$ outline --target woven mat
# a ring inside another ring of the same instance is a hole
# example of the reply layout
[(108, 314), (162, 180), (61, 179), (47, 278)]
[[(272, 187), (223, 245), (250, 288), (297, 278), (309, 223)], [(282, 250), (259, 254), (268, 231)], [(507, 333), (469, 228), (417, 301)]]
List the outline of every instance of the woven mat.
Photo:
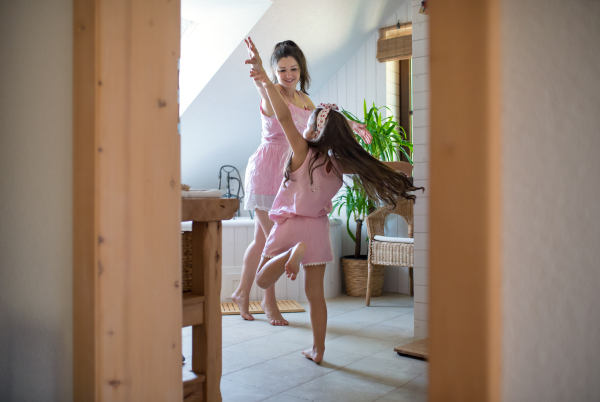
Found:
[[(278, 308), (282, 313), (297, 312), (305, 312), (306, 310), (297, 302), (293, 300), (281, 300), (277, 301)], [(221, 311), (222, 315), (233, 315), (240, 314), (239, 308), (236, 303), (230, 302), (221, 303)], [(250, 301), (250, 307), (249, 312), (252, 314), (264, 314), (259, 301)]]

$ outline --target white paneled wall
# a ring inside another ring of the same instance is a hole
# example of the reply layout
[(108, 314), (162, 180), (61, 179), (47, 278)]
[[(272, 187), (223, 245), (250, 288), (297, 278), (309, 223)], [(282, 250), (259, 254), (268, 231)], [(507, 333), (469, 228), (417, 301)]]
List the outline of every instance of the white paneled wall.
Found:
[(419, 13), (420, 0), (412, 0), (413, 46), (412, 72), (413, 88), (413, 113), (414, 171), (415, 185), (425, 187), (426, 191), (422, 194), (418, 193), (414, 211), (415, 215), (415, 240), (414, 297), (415, 336), (423, 338), (428, 337), (429, 263), (428, 259), (429, 247), (429, 196), (431, 190), (429, 184), (429, 112), (430, 108), (429, 71), (429, 37), (428, 16)]
[[(222, 236), (222, 279), (221, 302), (232, 302), (230, 296), (237, 288), (240, 281), (244, 255), (248, 246), (254, 239), (254, 221), (247, 218), (223, 221)], [(334, 261), (326, 265), (324, 282), (325, 298), (331, 298), (342, 295), (342, 277), (340, 264), (341, 238), (341, 220), (330, 219), (330, 236), (334, 257)], [(289, 280), (284, 274), (275, 285), (277, 300), (288, 300), (307, 301), (304, 289), (304, 269), (301, 269), (296, 281)], [(250, 301), (261, 301), (263, 296), (263, 290), (254, 283), (251, 290)], [(182, 222), (182, 230), (191, 230), (191, 222)]]
[[(374, 103), (377, 107), (388, 106), (397, 116), (398, 100), (398, 92), (391, 90), (390, 86), (398, 85), (399, 73), (396, 62), (380, 63), (376, 60), (376, 48), (378, 36), (376, 31), (359, 50), (317, 93), (312, 93), (311, 98), (316, 106), (320, 103), (334, 103), (362, 119), (365, 98), (369, 109)], [(386, 276), (384, 284), (384, 291), (403, 293), (409, 293), (408, 267), (386, 267)], [(386, 235), (405, 237), (407, 233), (406, 224), (402, 218), (392, 215), (386, 222)], [(394, 25), (398, 20), (403, 23), (411, 21), (411, 2), (407, 0), (387, 22), (385, 26)], [(341, 231), (342, 255), (349, 255), (354, 254), (354, 244), (347, 232), (344, 213), (342, 210), (342, 226)], [(365, 240), (367, 240), (366, 225), (363, 225), (362, 236), (363, 241), (361, 246), (362, 254), (366, 254), (368, 245)], [(354, 232), (356, 228), (355, 222), (351, 221), (350, 228)], [(385, 116), (390, 116), (387, 110)]]

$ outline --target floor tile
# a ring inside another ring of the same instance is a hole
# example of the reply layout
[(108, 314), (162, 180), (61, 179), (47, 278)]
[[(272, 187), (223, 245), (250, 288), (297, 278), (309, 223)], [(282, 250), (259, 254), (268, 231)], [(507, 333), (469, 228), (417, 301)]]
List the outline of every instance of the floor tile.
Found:
[(360, 337), (352, 335), (346, 335), (326, 342), (326, 350), (335, 350), (343, 352), (366, 356), (370, 356), (383, 350), (391, 348), (394, 344), (393, 342), (379, 340), (377, 339)]
[[(266, 336), (265, 338), (267, 341), (274, 340), (296, 343), (307, 347), (313, 345), (313, 336), (311, 328), (305, 327), (297, 327), (287, 331), (278, 333), (273, 335)], [(342, 336), (344, 334), (340, 334), (328, 331), (326, 335), (326, 341)]]
[(402, 388), (403, 388), (415, 391), (426, 393), (428, 389), (428, 375), (429, 374), (425, 373), (412, 381), (402, 386)]
[(276, 394), (271, 391), (252, 386), (226, 380), (227, 379), (221, 379), (221, 393), (223, 402), (258, 402), (270, 398)]
[(265, 402), (304, 402), (308, 400), (292, 396), (290, 395), (280, 394), (272, 398), (265, 400)]
[(284, 392), (284, 395), (290, 395), (314, 401), (341, 402), (368, 402), (373, 401), (387, 394), (395, 389), (395, 387), (376, 383), (341, 375), (339, 371), (334, 371), (321, 377), (296, 387), (288, 391)]
[(294, 351), (298, 351), (302, 349), (302, 346), (297, 344), (279, 341), (274, 341), (266, 342), (263, 338), (253, 340), (226, 347), (223, 351), (251, 356), (258, 356), (270, 359), (285, 355)]
[(399, 388), (386, 395), (381, 398), (376, 400), (376, 402), (427, 402), (428, 398), (426, 393), (418, 392), (401, 388)]
[(295, 365), (301, 367), (316, 369), (326, 373), (348, 365), (364, 358), (364, 356), (327, 349), (325, 352), (323, 361), (318, 365), (308, 359), (300, 352), (294, 352), (277, 358), (270, 361)]
[(352, 335), (371, 338), (383, 340), (392, 342), (397, 343), (401, 343), (413, 339), (413, 332), (411, 331), (404, 330), (398, 327), (393, 326), (389, 326), (381, 323), (377, 323), (366, 327), (359, 330), (355, 332), (351, 333)]
[(416, 379), (427, 371), (427, 363), (422, 361), (401, 357), (397, 360), (390, 360), (368, 357), (340, 369), (340, 372), (350, 377), (398, 387), (402, 386)]
[(380, 322), (380, 323), (384, 325), (396, 327), (400, 330), (409, 333), (414, 334), (414, 313), (408, 313)]
[(226, 316), (222, 316), (222, 326), (223, 328), (240, 324), (244, 323), (246, 320), (242, 319), (240, 315), (224, 315)]
[(322, 371), (316, 369), (306, 368), (301, 368), (296, 365), (287, 364), (279, 362), (268, 361), (227, 375), (223, 379), (243, 384), (250, 385), (275, 392), (282, 392), (317, 378), (323, 375)]
[(228, 374), (263, 362), (269, 360), (269, 359), (263, 356), (252, 356), (244, 355), (237, 353), (229, 352), (224, 350), (222, 353), (222, 375), (226, 375)]
[(295, 327), (302, 326), (309, 324), (310, 324), (310, 315), (307, 308), (307, 312), (295, 313), (282, 313), (282, 316), (289, 322), (289, 326)]

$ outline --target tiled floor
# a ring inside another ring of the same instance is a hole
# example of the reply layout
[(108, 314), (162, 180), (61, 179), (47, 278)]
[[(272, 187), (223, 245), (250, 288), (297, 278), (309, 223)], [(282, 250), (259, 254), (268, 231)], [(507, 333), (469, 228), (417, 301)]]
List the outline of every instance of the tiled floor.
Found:
[[(283, 327), (273, 327), (266, 320), (264, 315), (255, 315), (255, 322), (243, 321), (238, 315), (223, 317), (223, 373), (221, 389), (224, 402), (287, 401), (393, 402), (419, 402), (427, 400), (427, 362), (399, 356), (392, 350), (396, 346), (413, 341), (413, 298), (407, 295), (389, 293), (372, 299), (371, 307), (364, 306), (364, 299), (345, 296), (327, 300), (328, 312), (328, 328), (324, 360), (319, 366), (304, 357), (299, 351), (312, 345), (312, 336), (309, 313), (291, 313), (283, 314), (291, 325)], [(188, 362), (191, 355), (191, 326), (183, 329), (183, 352)], [(309, 303), (301, 303), (307, 310)]]

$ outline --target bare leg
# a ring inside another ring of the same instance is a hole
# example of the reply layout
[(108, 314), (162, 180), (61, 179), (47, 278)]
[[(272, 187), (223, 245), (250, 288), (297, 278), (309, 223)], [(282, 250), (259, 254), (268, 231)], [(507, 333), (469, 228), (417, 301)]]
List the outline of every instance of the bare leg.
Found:
[[(284, 319), (278, 307), (275, 292), (275, 286), (274, 285), (265, 289), (264, 295), (261, 306), (267, 318), (272, 325), (276, 326), (289, 325), (288, 321)], [(270, 219), (267, 211), (257, 210), (255, 216), (260, 222), (265, 234), (265, 238), (268, 238), (270, 232), (274, 224)]]
[(256, 269), (260, 263), (261, 255), (265, 245), (266, 238), (265, 233), (259, 221), (255, 220), (255, 234), (253, 242), (248, 246), (243, 259), (242, 273), (239, 285), (236, 291), (232, 294), (231, 299), (240, 307), (241, 317), (247, 320), (254, 320), (254, 318), (249, 312), (249, 294), (256, 275)]
[(303, 257), (305, 252), (305, 244), (300, 242), (294, 246), (294, 247), (279, 255), (269, 259), (263, 257), (258, 270), (256, 278), (256, 282), (258, 286), (264, 289), (274, 285), (284, 272), (287, 272), (290, 279), (295, 280)]
[(323, 285), (325, 269), (325, 264), (305, 267), (304, 271), (305, 277), (305, 292), (309, 301), (311, 322), (313, 334), (313, 347), (301, 352), (308, 358), (318, 364), (322, 361), (325, 349), (325, 340), (327, 324), (327, 308), (324, 296), (324, 290)]
[[(237, 290), (232, 295), (232, 300), (239, 306), (242, 318), (249, 320), (255, 319), (249, 312), (249, 294), (252, 287), (265, 243), (268, 236), (274, 224), (268, 217), (268, 211), (255, 209), (255, 239), (249, 246), (244, 257), (241, 280)], [(290, 324), (282, 316), (277, 305), (275, 294), (275, 287), (272, 286), (265, 290), (263, 299), (261, 305), (265, 313), (271, 324), (277, 326)]]

